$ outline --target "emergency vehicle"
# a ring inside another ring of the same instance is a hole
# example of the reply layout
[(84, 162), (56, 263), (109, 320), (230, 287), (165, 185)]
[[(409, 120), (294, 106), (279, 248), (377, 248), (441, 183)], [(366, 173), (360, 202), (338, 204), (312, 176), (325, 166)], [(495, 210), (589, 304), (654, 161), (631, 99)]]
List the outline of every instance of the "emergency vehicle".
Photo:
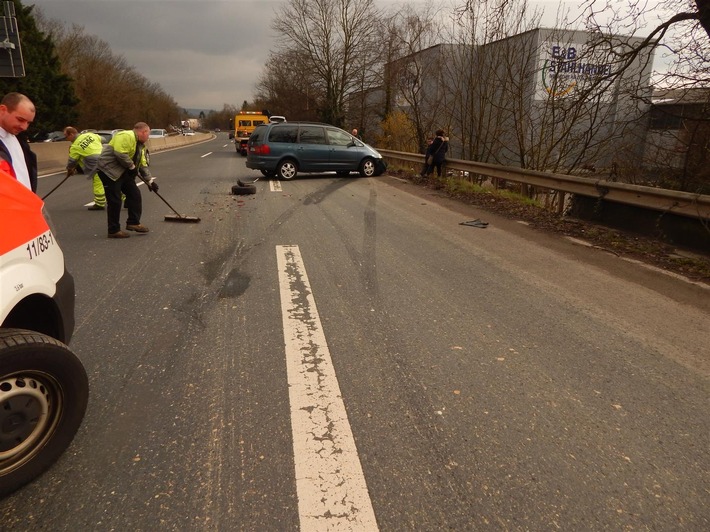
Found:
[(68, 347), (74, 328), (74, 280), (65, 268), (64, 257), (45, 211), (42, 200), (5, 171), (0, 171), (0, 497), (12, 492), (45, 471), (68, 447), (82, 422), (88, 402), (88, 379), (83, 365)]
[(247, 156), (247, 145), (250, 135), (258, 125), (269, 123), (269, 115), (264, 112), (254, 111), (242, 111), (235, 115), (234, 122), (234, 132), (233, 136), (236, 149), (237, 152), (244, 156)]

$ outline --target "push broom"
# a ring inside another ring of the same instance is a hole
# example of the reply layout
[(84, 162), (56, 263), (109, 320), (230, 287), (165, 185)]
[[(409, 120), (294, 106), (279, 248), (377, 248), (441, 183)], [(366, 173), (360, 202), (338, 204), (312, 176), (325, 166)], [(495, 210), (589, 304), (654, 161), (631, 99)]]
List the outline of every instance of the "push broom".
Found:
[(157, 191), (152, 189), (147, 181), (139, 174), (138, 174), (141, 180), (147, 185), (149, 189), (157, 195), (175, 214), (173, 215), (165, 215), (164, 220), (166, 221), (170, 221), (186, 223), (198, 223), (201, 219), (197, 217), (181, 215), (176, 209), (171, 206), (165, 198)]

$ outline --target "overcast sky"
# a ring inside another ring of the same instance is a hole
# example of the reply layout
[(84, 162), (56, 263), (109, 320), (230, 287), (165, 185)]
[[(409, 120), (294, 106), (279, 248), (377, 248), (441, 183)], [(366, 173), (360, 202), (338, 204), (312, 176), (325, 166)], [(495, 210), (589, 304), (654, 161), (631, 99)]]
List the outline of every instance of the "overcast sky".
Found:
[[(39, 6), (47, 17), (62, 21), (70, 25), (74, 23), (84, 27), (87, 34), (95, 35), (108, 43), (113, 54), (120, 55), (150, 82), (158, 83), (183, 108), (221, 110), (224, 104), (240, 106), (244, 100), (253, 101), (255, 86), (271, 49), (275, 48), (275, 40), (270, 25), (283, 0), (23, 0), (23, 4)], [(414, 4), (421, 2), (403, 2), (399, 0), (376, 0), (379, 6), (389, 6), (403, 3)], [(560, 2), (553, 1), (535, 2), (548, 6), (553, 16)]]

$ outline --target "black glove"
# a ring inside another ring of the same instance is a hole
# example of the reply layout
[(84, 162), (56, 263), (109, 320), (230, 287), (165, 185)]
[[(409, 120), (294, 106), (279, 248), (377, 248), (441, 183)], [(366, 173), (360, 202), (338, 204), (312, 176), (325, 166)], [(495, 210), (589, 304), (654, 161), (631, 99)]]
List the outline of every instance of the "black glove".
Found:
[(159, 189), (157, 182), (153, 181), (148, 183), (148, 187), (152, 192), (156, 192), (157, 193)]
[(137, 177), (138, 173), (138, 169), (139, 168), (135, 167), (131, 169), (130, 168), (125, 171), (128, 176), (132, 178), (133, 178)]

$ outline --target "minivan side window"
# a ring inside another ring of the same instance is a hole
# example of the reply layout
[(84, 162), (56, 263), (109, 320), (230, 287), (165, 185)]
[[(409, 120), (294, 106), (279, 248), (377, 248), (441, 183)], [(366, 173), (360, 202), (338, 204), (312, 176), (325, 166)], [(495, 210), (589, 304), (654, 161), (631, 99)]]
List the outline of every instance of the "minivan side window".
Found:
[(330, 145), (343, 146), (347, 146), (353, 143), (353, 137), (349, 134), (344, 131), (334, 128), (327, 128), (328, 140)]
[(269, 136), (269, 142), (291, 143), (295, 143), (297, 139), (298, 131), (298, 125), (285, 125), (283, 126), (276, 126), (271, 129)]
[(304, 144), (327, 144), (324, 127), (315, 126), (304, 126), (306, 125), (300, 127), (299, 143)]

